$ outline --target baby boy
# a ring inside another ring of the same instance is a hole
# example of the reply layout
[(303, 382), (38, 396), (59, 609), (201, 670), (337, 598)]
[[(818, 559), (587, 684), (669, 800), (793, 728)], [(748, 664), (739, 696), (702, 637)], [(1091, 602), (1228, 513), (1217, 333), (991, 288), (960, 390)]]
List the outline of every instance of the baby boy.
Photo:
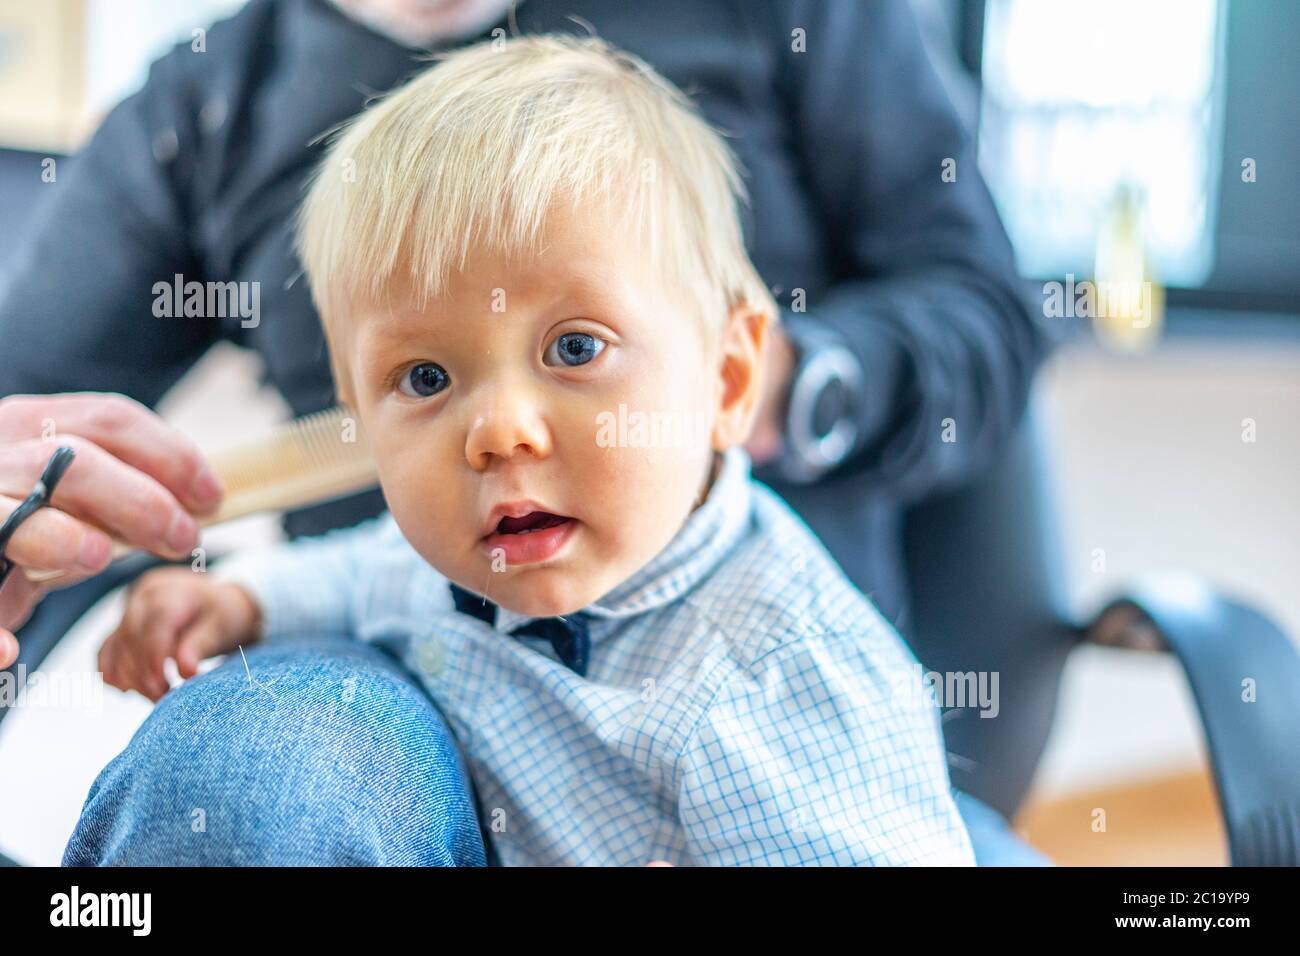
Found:
[[(399, 652), (453, 728), (480, 803), (510, 821), (490, 838), (502, 864), (969, 864), (974, 856), (953, 799), (936, 711), (908, 686), (921, 678), (910, 651), (785, 503), (751, 478), (744, 444), (755, 419), (768, 335), (779, 311), (746, 254), (737, 206), (746, 197), (734, 155), (679, 91), (639, 60), (598, 40), (544, 35), (465, 47), (361, 115), (334, 139), (302, 209), (300, 253), (326, 332), (339, 400), (353, 410), (374, 451), (388, 512), (352, 529), (235, 556), (205, 575), (174, 569), (168, 587), (185, 593), (199, 611), (167, 639), (183, 677), (194, 676), (201, 659), (302, 634), (343, 633)], [(141, 690), (161, 681), (161, 658), (143, 642), (149, 615), (129, 614), (113, 654), (136, 658)]]

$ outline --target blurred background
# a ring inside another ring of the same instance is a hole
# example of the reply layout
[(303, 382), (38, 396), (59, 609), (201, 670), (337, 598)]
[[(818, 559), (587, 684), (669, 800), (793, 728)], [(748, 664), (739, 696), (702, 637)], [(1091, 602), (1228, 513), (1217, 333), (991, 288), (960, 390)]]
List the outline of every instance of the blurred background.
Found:
[[(1125, 582), (1165, 567), (1195, 572), (1271, 614), (1292, 635), (1300, 635), (1300, 198), (1295, 178), (1300, 169), (1300, 4), (1292, 0), (890, 0), (914, 3), (926, 31), (932, 57), (980, 143), (980, 162), (1015, 246), (1021, 271), (1043, 295), (1045, 322), (1063, 342), (1039, 381), (1035, 404), (1049, 442), (1070, 604), (1082, 616)], [(1070, 659), (1052, 738), (1018, 828), (1060, 863), (1226, 863), (1200, 725), (1182, 675), (1172, 658), (1082, 646)], [(237, 9), (243, 0), (0, 0), (0, 205), (6, 229), (0, 248), (0, 287), (13, 250), (43, 200), (31, 160), (70, 153), (114, 103), (142, 83), (149, 62), (198, 28)], [(121, 749), (149, 710), (147, 701), (106, 688), (97, 719), (51, 709), (18, 710), (0, 728), (0, 851), (24, 862), (56, 863), (94, 775)], [(212, 448), (287, 414), (278, 397), (257, 388), (257, 357), (223, 344), (173, 391), (159, 410)], [(1094, 319), (1052, 314), (1052, 287), (1086, 281), (1134, 282), (1152, 292), (1138, 307), (1113, 306)], [(1158, 808), (1165, 822), (1102, 844), (1062, 821), (1099, 802)], [(118, 598), (108, 598), (62, 643), (42, 669), (85, 670), (120, 613)], [(277, 538), (280, 525), (269, 515), (222, 529), (225, 538), (247, 544)], [(218, 419), (204, 413), (215, 401), (230, 412)]]

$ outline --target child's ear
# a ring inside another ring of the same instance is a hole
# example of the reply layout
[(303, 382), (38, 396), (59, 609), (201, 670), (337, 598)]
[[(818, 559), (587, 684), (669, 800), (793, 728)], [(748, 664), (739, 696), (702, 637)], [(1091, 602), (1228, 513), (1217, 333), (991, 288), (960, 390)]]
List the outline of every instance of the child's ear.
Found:
[(762, 393), (762, 378), (770, 323), (775, 320), (765, 311), (743, 300), (730, 310), (722, 336), (718, 386), (719, 406), (712, 434), (713, 449), (720, 451), (745, 442), (753, 428)]

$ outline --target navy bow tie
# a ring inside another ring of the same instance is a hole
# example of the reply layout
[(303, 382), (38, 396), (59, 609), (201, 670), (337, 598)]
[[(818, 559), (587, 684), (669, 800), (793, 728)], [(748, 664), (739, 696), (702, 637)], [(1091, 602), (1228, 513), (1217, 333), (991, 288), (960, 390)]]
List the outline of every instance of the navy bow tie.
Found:
[[(577, 612), (564, 617), (538, 618), (516, 627), (509, 633), (513, 636), (535, 636), (544, 638), (549, 641), (562, 662), (581, 676), (585, 676), (590, 652), (590, 641), (588, 623), (589, 614)], [(467, 591), (453, 583), (449, 583), (456, 610), (478, 618), (491, 626), (495, 625), (497, 607), (494, 603)]]

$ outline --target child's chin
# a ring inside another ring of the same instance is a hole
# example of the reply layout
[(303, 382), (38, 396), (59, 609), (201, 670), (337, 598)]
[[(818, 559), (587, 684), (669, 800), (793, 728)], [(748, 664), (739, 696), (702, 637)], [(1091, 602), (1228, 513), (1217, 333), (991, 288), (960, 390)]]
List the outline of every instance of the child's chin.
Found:
[(581, 610), (591, 602), (584, 595), (567, 589), (536, 588), (525, 585), (506, 593), (499, 593), (495, 601), (498, 605), (514, 613), (533, 618), (564, 616)]

